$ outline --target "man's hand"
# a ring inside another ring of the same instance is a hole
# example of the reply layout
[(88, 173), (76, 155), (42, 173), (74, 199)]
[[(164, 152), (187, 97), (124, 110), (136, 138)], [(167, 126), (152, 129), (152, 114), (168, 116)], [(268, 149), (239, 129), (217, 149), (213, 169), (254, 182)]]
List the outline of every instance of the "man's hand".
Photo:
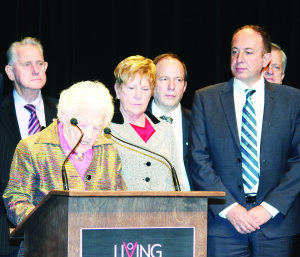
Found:
[(240, 205), (237, 205), (231, 209), (227, 214), (226, 217), (231, 223), (239, 233), (244, 234), (251, 233), (260, 228), (253, 218), (252, 218), (244, 207)]
[(272, 216), (263, 206), (259, 205), (260, 206), (257, 206), (248, 211), (248, 213), (259, 226), (262, 225), (268, 221)]

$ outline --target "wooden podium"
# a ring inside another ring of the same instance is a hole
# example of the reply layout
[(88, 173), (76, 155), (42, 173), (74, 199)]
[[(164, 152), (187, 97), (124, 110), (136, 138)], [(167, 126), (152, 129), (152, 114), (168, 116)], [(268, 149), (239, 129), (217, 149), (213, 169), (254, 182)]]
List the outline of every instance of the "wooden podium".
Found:
[[(226, 194), (223, 192), (193, 191), (189, 192), (185, 192), (115, 191), (55, 191), (50, 192), (32, 212), (27, 217), (20, 225), (11, 232), (11, 238), (19, 238), (24, 236), (25, 256), (35, 257), (33, 256), (77, 257), (81, 256), (81, 229), (86, 228), (143, 228), (190, 227), (194, 228), (194, 256), (206, 256), (207, 250), (207, 202), (208, 197), (221, 197)], [(125, 253), (124, 257), (129, 255)], [(162, 256), (169, 256), (165, 254)]]

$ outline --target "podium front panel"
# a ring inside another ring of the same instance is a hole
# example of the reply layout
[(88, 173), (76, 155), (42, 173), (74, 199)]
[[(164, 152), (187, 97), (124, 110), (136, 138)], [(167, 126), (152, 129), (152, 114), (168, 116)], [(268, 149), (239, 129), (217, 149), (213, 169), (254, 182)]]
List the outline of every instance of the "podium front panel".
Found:
[[(147, 240), (139, 244), (135, 234), (140, 229), (151, 230), (160, 229), (164, 230), (173, 229), (170, 233), (176, 235), (180, 229), (184, 229), (188, 239), (195, 241), (184, 244), (178, 243), (178, 247), (183, 248), (185, 244), (188, 249), (192, 246), (195, 257), (206, 256), (207, 250), (207, 211), (208, 197), (222, 197), (226, 194), (222, 192), (152, 192), (81, 191), (72, 190), (68, 191), (57, 191), (53, 190), (42, 201), (11, 234), (11, 238), (18, 238), (24, 234), (25, 240), (25, 256), (36, 257), (60, 256), (81, 257), (81, 231), (88, 229), (116, 230), (132, 229), (135, 236), (130, 238), (130, 242), (124, 241), (113, 244), (113, 247), (123, 247), (122, 252), (111, 257), (143, 257), (138, 251), (134, 252), (134, 244), (140, 252), (145, 252), (145, 257), (149, 255), (149, 251), (155, 247), (157, 254), (160, 250), (158, 245), (149, 244), (150, 249), (145, 246)], [(163, 256), (168, 256), (169, 243), (165, 244)], [(163, 243), (174, 238), (164, 238), (163, 231), (159, 237)], [(100, 252), (94, 256), (101, 256)], [(178, 240), (187, 240), (183, 238)]]
[(69, 249), (69, 256), (80, 256), (80, 230), (84, 228), (156, 228), (160, 227), (171, 228), (176, 227), (181, 228), (190, 227), (195, 228), (195, 256), (206, 256), (207, 217), (207, 198), (157, 197), (123, 197), (119, 198), (103, 197), (92, 198), (80, 197), (70, 199), (69, 208), (69, 238), (70, 242)]

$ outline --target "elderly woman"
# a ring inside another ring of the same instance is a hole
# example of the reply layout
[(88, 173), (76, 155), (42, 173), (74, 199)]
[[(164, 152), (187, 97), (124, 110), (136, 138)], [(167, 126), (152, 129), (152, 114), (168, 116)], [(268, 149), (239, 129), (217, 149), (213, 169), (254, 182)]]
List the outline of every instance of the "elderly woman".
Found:
[[(110, 127), (113, 135), (125, 141), (144, 148), (164, 156), (172, 163), (176, 170), (180, 182), (181, 182), (181, 175), (179, 167), (178, 156), (176, 148), (176, 143), (171, 125), (164, 121), (158, 119), (147, 111), (146, 109), (153, 92), (156, 76), (156, 68), (152, 60), (139, 56), (133, 56), (125, 59), (118, 65), (114, 72), (116, 81), (114, 88), (118, 99), (115, 113)], [(122, 171), (128, 190), (142, 191), (146, 190), (157, 191), (175, 191), (170, 166), (163, 158), (151, 153), (126, 144), (111, 136), (117, 146), (122, 160)], [(185, 190), (182, 182), (180, 184), (181, 190)]]
[(122, 176), (121, 169), (121, 163), (116, 146), (112, 142), (101, 135), (102, 128), (109, 124), (113, 115), (114, 109), (111, 95), (105, 86), (98, 82), (91, 82), (88, 81), (75, 84), (68, 89), (62, 92), (60, 98), (58, 106), (58, 119), (41, 132), (20, 141), (16, 149), (11, 167), (10, 178), (7, 188), (6, 188), (3, 196), (9, 220), (17, 226), (32, 211), (50, 190), (54, 189), (63, 190), (62, 173), (62, 166), (64, 161), (81, 136), (79, 129), (70, 123), (71, 118), (76, 118), (79, 126), (84, 134), (83, 138), (73, 154), (69, 158), (65, 165), (70, 189), (87, 190), (125, 190), (127, 189)]

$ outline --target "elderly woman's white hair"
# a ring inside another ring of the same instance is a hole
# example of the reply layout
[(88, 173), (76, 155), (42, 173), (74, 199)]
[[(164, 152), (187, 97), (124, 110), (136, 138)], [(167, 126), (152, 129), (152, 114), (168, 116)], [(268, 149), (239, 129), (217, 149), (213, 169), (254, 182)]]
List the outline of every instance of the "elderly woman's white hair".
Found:
[[(69, 88), (61, 92), (59, 101), (58, 106), (58, 116), (59, 120), (65, 122), (70, 122), (71, 115), (75, 112), (76, 108), (84, 104), (88, 104), (88, 106), (91, 106), (100, 112), (105, 114), (105, 118), (103, 127), (105, 127), (110, 123), (113, 116), (114, 110), (113, 99), (108, 89), (101, 83), (97, 81), (94, 82), (90, 81), (83, 81), (73, 85)], [(63, 121), (63, 118), (68, 119), (68, 120)]]

